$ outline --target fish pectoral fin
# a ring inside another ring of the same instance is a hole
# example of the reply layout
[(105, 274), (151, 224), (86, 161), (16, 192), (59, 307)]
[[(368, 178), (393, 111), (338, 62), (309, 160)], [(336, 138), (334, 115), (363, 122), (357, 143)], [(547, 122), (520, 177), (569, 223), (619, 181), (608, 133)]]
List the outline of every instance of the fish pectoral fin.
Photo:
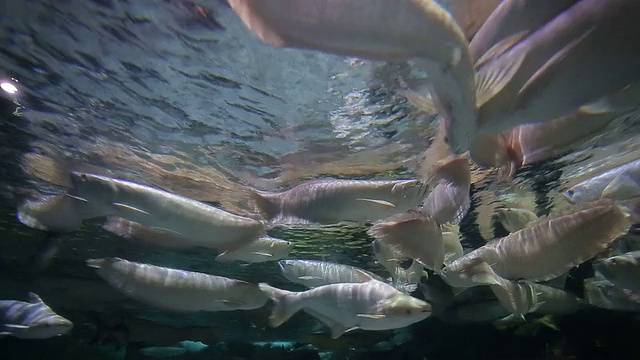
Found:
[(30, 328), (29, 326), (17, 324), (4, 324), (3, 326), (10, 329), (19, 330), (26, 330)]
[(498, 281), (498, 280), (494, 274), (480, 273), (482, 274), (475, 274), (471, 276), (471, 278), (472, 282), (476, 284), (489, 285), (496, 285), (500, 286), (502, 285), (500, 281)]
[(80, 201), (85, 202), (89, 202), (86, 199), (78, 196), (72, 195), (68, 193), (64, 193), (67, 197)]
[(301, 280), (324, 280), (324, 278), (315, 276), (299, 276), (298, 279)]
[(373, 203), (384, 206), (391, 207), (396, 207), (396, 205), (388, 201), (384, 200), (374, 199), (358, 198), (357, 201), (364, 201)]
[(626, 174), (622, 173), (612, 180), (605, 188), (602, 193), (601, 197), (610, 199), (615, 200), (625, 200), (630, 198), (637, 197), (640, 193), (640, 186), (635, 182)]
[[(181, 236), (182, 234), (176, 231), (170, 229), (159, 227), (151, 226), (150, 228), (163, 232), (170, 233), (176, 235)], [(147, 214), (149, 213), (144, 212)]]
[(529, 34), (529, 30), (523, 30), (504, 39), (499, 42), (493, 46), (482, 55), (476, 62), (473, 66), (477, 69), (481, 67), (490, 61), (497, 58), (506, 52), (513, 47), (523, 39)]
[(526, 54), (523, 53), (518, 55), (513, 61), (507, 57), (499, 58), (483, 67), (476, 75), (476, 104), (478, 108), (485, 104), (503, 89), (515, 75), (525, 59)]
[(260, 256), (270, 257), (274, 257), (274, 255), (269, 253), (264, 252), (260, 252), (257, 251), (253, 252), (252, 253), (252, 254)]
[(137, 208), (136, 207), (121, 203), (113, 203), (111, 204), (119, 210), (127, 212), (128, 212), (132, 211), (138, 214), (135, 215), (143, 214), (148, 215), (151, 215), (149, 213), (141, 209)]
[(356, 330), (361, 329), (357, 326), (353, 326), (355, 327), (352, 327), (348, 329), (345, 330), (344, 333), (348, 333), (353, 331)]
[(356, 316), (365, 318), (374, 319), (382, 319), (386, 317), (386, 315), (376, 314), (356, 314)]
[(219, 302), (225, 304), (223, 305), (232, 306), (242, 306), (246, 303), (239, 300), (226, 300), (222, 299), (224, 300), (214, 300), (215, 302)]

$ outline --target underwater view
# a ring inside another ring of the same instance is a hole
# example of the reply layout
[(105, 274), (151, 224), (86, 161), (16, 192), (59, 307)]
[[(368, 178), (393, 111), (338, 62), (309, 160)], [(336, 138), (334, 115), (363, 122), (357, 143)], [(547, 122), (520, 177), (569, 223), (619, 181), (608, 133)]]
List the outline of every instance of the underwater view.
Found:
[(302, 359), (343, 360), (380, 359), (631, 359), (637, 356), (640, 339), (640, 39), (640, 0), (1, 0), (0, 37), (0, 359), (195, 359), (252, 360)]

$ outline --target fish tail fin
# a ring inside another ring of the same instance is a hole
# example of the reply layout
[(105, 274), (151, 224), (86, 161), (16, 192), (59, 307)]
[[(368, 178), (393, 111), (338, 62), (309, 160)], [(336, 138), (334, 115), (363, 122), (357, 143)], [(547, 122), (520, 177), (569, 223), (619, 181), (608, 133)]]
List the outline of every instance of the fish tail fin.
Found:
[(265, 283), (260, 283), (259, 286), (260, 290), (264, 292), (274, 303), (274, 307), (270, 316), (269, 319), (271, 327), (277, 327), (281, 325), (294, 315), (300, 309), (296, 306), (294, 306), (292, 299), (295, 293), (273, 287)]
[(37, 216), (34, 216), (30, 210), (32, 204), (40, 203), (44, 203), (48, 197), (48, 196), (43, 195), (34, 190), (23, 188), (16, 188), (14, 192), (14, 198), (17, 208), (17, 217), (20, 222), (25, 225), (35, 229), (47, 231), (49, 229), (38, 220)]
[(251, 198), (255, 203), (255, 207), (262, 217), (267, 220), (271, 220), (276, 217), (277, 217), (280, 212), (280, 203), (278, 194), (267, 192), (260, 191), (255, 189), (249, 189), (249, 193)]
[(430, 145), (423, 153), (417, 171), (421, 178), (430, 184), (435, 180), (437, 170), (441, 164), (442, 160), (447, 158), (453, 154), (451, 149), (447, 142), (445, 118), (440, 118), (437, 131)]

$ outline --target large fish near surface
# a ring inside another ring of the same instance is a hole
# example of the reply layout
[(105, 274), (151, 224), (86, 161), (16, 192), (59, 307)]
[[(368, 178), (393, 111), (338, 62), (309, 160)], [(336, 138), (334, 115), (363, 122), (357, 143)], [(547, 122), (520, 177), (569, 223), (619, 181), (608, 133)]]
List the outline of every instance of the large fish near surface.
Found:
[(625, 289), (627, 289), (640, 294), (640, 251), (635, 251), (620, 255), (598, 260), (593, 263), (594, 270), (599, 273), (605, 278), (615, 285)]
[(419, 211), (412, 211), (407, 213), (394, 216), (380, 221), (376, 223), (368, 230), (368, 234), (383, 245), (388, 246), (401, 255), (406, 258), (414, 259), (426, 268), (439, 272), (444, 262), (445, 254), (442, 233), (439, 226), (430, 216)]
[[(466, 37), (452, 16), (433, 0), (314, 0), (308, 1), (286, 0), (229, 0), (230, 5), (248, 29), (264, 42), (273, 46), (310, 49), (347, 56), (356, 56), (373, 60), (392, 61), (411, 60), (429, 75), (429, 88), (439, 113), (447, 120), (448, 143), (455, 154), (461, 154), (468, 150), (471, 140), (476, 132), (477, 117), (475, 75)], [(495, 81), (485, 83), (480, 96), (490, 96), (498, 91), (510, 74), (511, 67), (507, 66), (487, 77)]]
[(28, 302), (13, 300), (0, 300), (0, 337), (8, 335), (23, 339), (45, 339), (65, 334), (73, 328), (72, 322), (65, 318), (57, 314), (48, 306), (34, 293), (29, 293), (29, 297)]
[(462, 220), (469, 210), (471, 201), (470, 196), (471, 173), (469, 161), (466, 156), (458, 156), (445, 160), (437, 168), (434, 175), (434, 179), (437, 183), (425, 200), (423, 206), (423, 212), (430, 215), (438, 224), (444, 224), (450, 222), (457, 224)]
[(567, 190), (563, 193), (566, 199), (575, 204), (592, 202), (602, 198), (606, 198), (616, 200), (624, 200), (640, 196), (640, 158), (626, 163), (578, 183)]
[(256, 285), (244, 281), (218, 276), (127, 261), (119, 258), (105, 258), (87, 260), (87, 265), (96, 269), (98, 274), (116, 289), (133, 298), (144, 303), (164, 309), (183, 312), (190, 311), (221, 311), (248, 310), (262, 307), (267, 301), (266, 296), (260, 291)]
[(372, 273), (362, 269), (348, 265), (314, 260), (290, 259), (285, 259), (278, 262), (282, 275), (290, 281), (296, 283), (312, 288), (330, 284), (341, 283), (357, 283), (366, 282), (373, 279), (383, 281), (383, 279)]
[(85, 200), (101, 214), (97, 216), (116, 216), (142, 224), (173, 233), (199, 246), (224, 250), (235, 250), (250, 243), (265, 233), (264, 223), (256, 220), (236, 215), (191, 199), (155, 188), (133, 182), (92, 174), (71, 172), (72, 187), (67, 191), (70, 195)]
[(500, 93), (481, 105), (479, 111), (479, 133), (496, 133), (522, 124), (542, 122), (568, 115), (584, 105), (621, 90), (626, 86), (640, 80), (640, 70), (637, 66), (640, 44), (636, 41), (640, 34), (636, 20), (640, 13), (640, 4), (634, 0), (616, 0), (603, 2), (599, 0), (582, 0), (575, 4), (524, 40), (479, 68), (479, 73), (503, 67), (505, 63), (516, 61), (522, 62), (516, 73)]
[(532, 32), (544, 25), (579, 0), (558, 0), (550, 1), (528, 0), (504, 0), (499, 4), (482, 25), (470, 43), (470, 52), (474, 59), (477, 60), (494, 46), (503, 40), (513, 35), (524, 32)]
[(402, 293), (386, 283), (374, 280), (362, 283), (346, 283), (325, 285), (302, 292), (292, 292), (275, 288), (264, 283), (259, 284), (261, 290), (265, 292), (275, 304), (270, 319), (271, 327), (278, 327), (299, 311), (303, 310), (320, 321), (330, 329), (332, 338), (337, 338), (349, 330), (355, 329), (370, 330), (387, 330), (405, 327), (429, 317), (431, 308), (426, 302)]
[(484, 263), (488, 263), (498, 276), (513, 280), (523, 279), (535, 281), (543, 281), (552, 279), (595, 256), (617, 238), (627, 232), (632, 222), (630, 214), (634, 209), (609, 201), (604, 201), (583, 209), (578, 209), (566, 214), (540, 220), (529, 226), (500, 239), (496, 239), (458, 259), (442, 270), (443, 278), (452, 286), (471, 286), (462, 279), (470, 274), (469, 269)]
[(424, 199), (427, 187), (423, 182), (416, 180), (313, 180), (298, 185), (286, 191), (277, 193), (254, 191), (253, 195), (259, 210), (265, 219), (277, 223), (306, 223), (333, 224), (345, 221), (352, 221), (362, 223), (373, 221), (399, 213), (404, 212), (415, 207)]

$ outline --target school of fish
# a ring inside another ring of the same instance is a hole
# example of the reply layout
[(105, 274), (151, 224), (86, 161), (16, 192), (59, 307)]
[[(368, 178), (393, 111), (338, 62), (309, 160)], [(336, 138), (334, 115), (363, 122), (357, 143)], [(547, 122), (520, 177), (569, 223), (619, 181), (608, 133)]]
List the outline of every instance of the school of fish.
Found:
[[(336, 180), (332, 179), (308, 180), (277, 192), (250, 189), (255, 216), (241, 216), (184, 196), (121, 178), (69, 169), (70, 187), (58, 195), (42, 195), (33, 190), (19, 189), (15, 195), (18, 219), (26, 226), (52, 233), (74, 232), (88, 219), (105, 218), (103, 229), (133, 242), (170, 251), (201, 247), (219, 251), (213, 260), (231, 267), (243, 263), (273, 262), (288, 281), (308, 288), (297, 292), (226, 277), (125, 260), (105, 254), (104, 258), (87, 259), (87, 265), (116, 290), (148, 306), (178, 312), (251, 310), (273, 303), (270, 325), (277, 328), (300, 311), (323, 323), (334, 340), (353, 330), (387, 330), (407, 327), (433, 315), (449, 321), (522, 321), (531, 314), (550, 315), (568, 314), (592, 306), (618, 310), (640, 311), (640, 250), (619, 252), (621, 241), (629, 245), (628, 230), (640, 221), (640, 158), (580, 179), (559, 194), (566, 200), (566, 209), (548, 212), (503, 203), (494, 213), (508, 235), (490, 239), (477, 249), (463, 246), (460, 225), (472, 206), (472, 166), (496, 171), (495, 183), (511, 180), (520, 168), (564, 153), (574, 145), (601, 134), (611, 121), (638, 110), (640, 74), (640, 3), (636, 0), (515, 0), (467, 2), (452, 0), (448, 10), (434, 0), (227, 0), (241, 22), (265, 46), (296, 48), (383, 61), (406, 61), (429, 75), (425, 85), (407, 90), (407, 99), (420, 110), (439, 113), (439, 133), (425, 153), (417, 179)], [(348, 221), (367, 228), (375, 258), (388, 275), (381, 275), (346, 264), (288, 257), (297, 243), (268, 235), (274, 225), (292, 224), (335, 224)], [(39, 339), (66, 334), (74, 325), (53, 311), (36, 295), (30, 293), (28, 301), (0, 300), (0, 335)], [(565, 279), (573, 268), (592, 260), (596, 276), (585, 280), (584, 298), (565, 290)]]

